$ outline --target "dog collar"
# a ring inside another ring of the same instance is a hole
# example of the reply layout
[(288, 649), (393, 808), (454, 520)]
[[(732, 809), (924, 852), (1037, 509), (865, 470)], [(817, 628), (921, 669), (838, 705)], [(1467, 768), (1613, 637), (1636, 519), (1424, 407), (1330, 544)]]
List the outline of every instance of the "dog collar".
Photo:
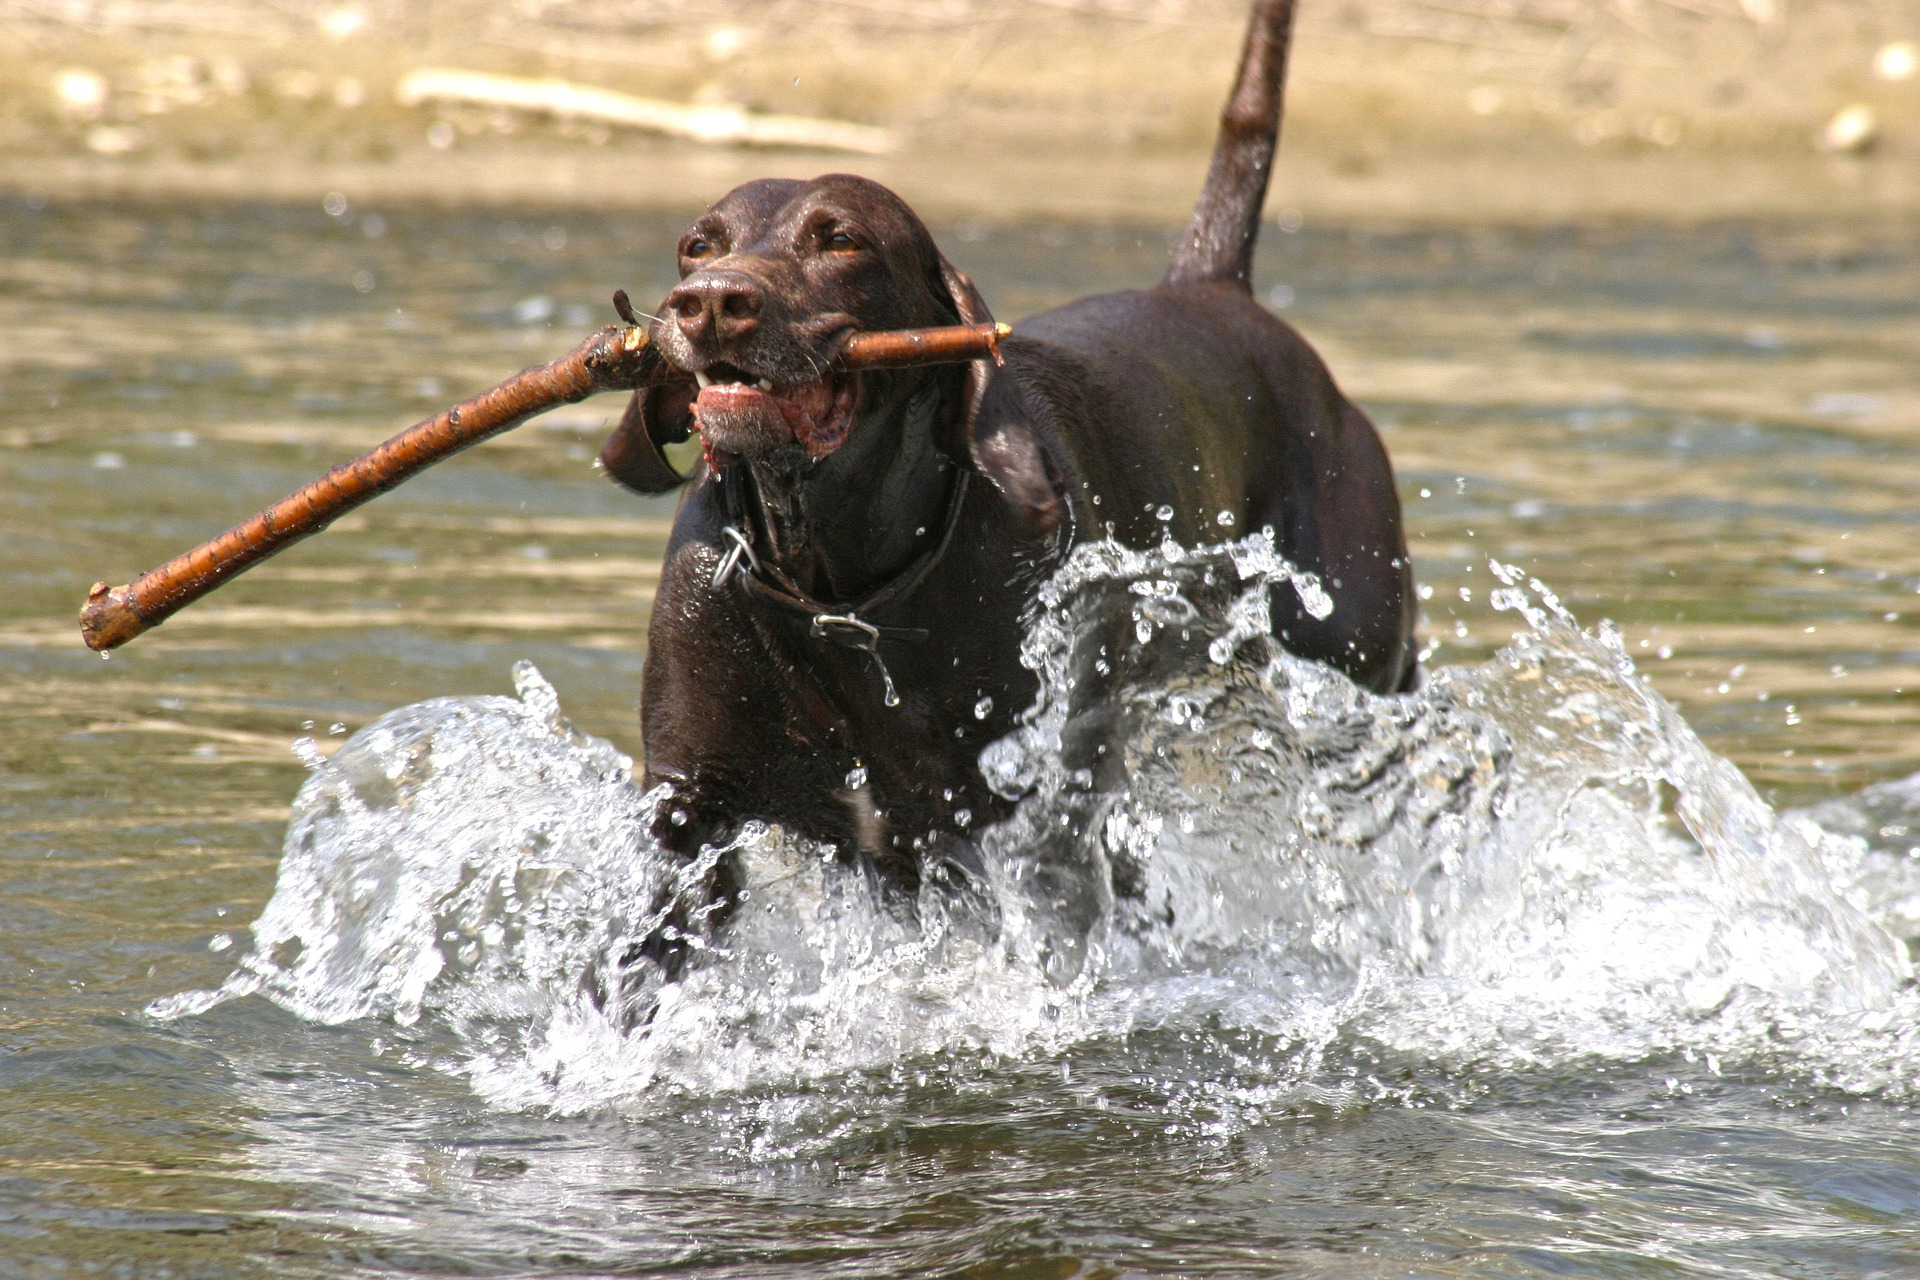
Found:
[(856, 601), (836, 604), (822, 601), (803, 590), (782, 571), (757, 557), (749, 536), (735, 524), (723, 526), (722, 533), (732, 545), (716, 567), (710, 583), (717, 590), (737, 580), (751, 596), (808, 618), (810, 636), (869, 654), (882, 681), (884, 706), (899, 706), (900, 698), (879, 650), (881, 639), (921, 644), (931, 637), (926, 628), (891, 626), (871, 620), (903, 601), (927, 579), (954, 541), (971, 480), (971, 473), (961, 468), (953, 486), (941, 535), (934, 545), (920, 555), (900, 573)]

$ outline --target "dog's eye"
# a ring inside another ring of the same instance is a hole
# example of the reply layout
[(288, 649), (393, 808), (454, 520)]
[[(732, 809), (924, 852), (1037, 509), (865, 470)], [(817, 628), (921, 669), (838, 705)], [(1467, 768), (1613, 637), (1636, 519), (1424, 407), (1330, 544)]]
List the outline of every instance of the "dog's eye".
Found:
[(713, 250), (713, 246), (708, 240), (698, 237), (688, 239), (682, 250), (683, 256), (689, 258), (700, 258), (710, 255)]
[(824, 243), (824, 247), (829, 250), (843, 252), (857, 250), (860, 246), (857, 240), (847, 232), (836, 230), (828, 234)]

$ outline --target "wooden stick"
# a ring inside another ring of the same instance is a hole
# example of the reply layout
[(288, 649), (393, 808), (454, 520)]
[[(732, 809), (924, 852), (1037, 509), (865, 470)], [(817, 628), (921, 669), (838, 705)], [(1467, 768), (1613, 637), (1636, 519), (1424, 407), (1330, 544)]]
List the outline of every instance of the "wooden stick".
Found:
[[(368, 453), (339, 466), (241, 524), (117, 588), (95, 582), (80, 615), (81, 636), (89, 648), (103, 652), (124, 644), (251, 566), (324, 529), (336, 519), (437, 462), (563, 403), (572, 403), (601, 392), (633, 389), (663, 380), (673, 372), (639, 326), (603, 328), (569, 354), (545, 366), (530, 369), (403, 432)], [(852, 370), (994, 358), (1009, 327), (984, 324), (925, 330), (854, 333), (834, 362)]]
[(916, 330), (873, 331), (852, 334), (844, 343), (834, 362), (848, 369), (900, 367), (919, 364), (964, 361), (989, 357), (1000, 364), (999, 342), (1013, 331), (1010, 325), (988, 323)]
[(383, 493), (438, 461), (495, 435), (556, 404), (577, 401), (599, 391), (636, 387), (656, 376), (662, 362), (642, 328), (609, 326), (560, 359), (523, 373), (395, 436), (372, 451), (339, 466), (241, 524), (115, 589), (96, 582), (80, 614), (81, 635), (88, 647), (103, 651), (121, 645), (251, 566), (320, 531), (343, 514)]

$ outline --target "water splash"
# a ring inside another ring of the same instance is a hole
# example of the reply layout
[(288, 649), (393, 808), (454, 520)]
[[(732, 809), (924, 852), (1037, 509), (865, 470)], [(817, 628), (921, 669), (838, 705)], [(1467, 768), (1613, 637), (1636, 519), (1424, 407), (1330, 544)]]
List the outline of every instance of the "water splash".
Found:
[(1920, 921), (1920, 780), (1875, 789), (1851, 802), (1780, 818), (1640, 677), (1610, 625), (1583, 632), (1544, 585), (1493, 565), (1519, 632), (1490, 662), (1433, 670), (1419, 692), (1383, 698), (1278, 650), (1267, 635), (1271, 593), (1289, 589), (1324, 617), (1326, 594), (1257, 535), (1220, 548), (1081, 546), (1047, 585), (1022, 654), (1043, 688), (1020, 728), (982, 756), (991, 784), (1019, 803), (1011, 820), (978, 833), (986, 888), (958, 894), (931, 877), (913, 911), (886, 904), (861, 873), (778, 831), (752, 826), (722, 850), (741, 867), (741, 907), (678, 983), (642, 985), (612, 1007), (591, 978), (621, 964), (693, 878), (642, 835), (669, 794), (635, 786), (627, 757), (567, 725), (551, 687), (526, 663), (515, 668), (519, 697), (442, 699), (391, 712), (314, 769), (295, 804), (278, 885), (238, 969), (221, 989), (159, 1001), (151, 1012), (173, 1018), (253, 993), (320, 1023), (372, 1018), (425, 1030), (419, 1051), (503, 1108), (643, 1109), (660, 1096), (762, 1088), (938, 1058), (1037, 1059), (1168, 1027), (1210, 1037), (1245, 1088), (1212, 1111), (1250, 1110), (1347, 1086), (1357, 1057), (1392, 1055), (1454, 1074), (1677, 1053), (1801, 1074), (1853, 1091), (1910, 1092), (1920, 1057), (1904, 1027), (1920, 1025), (1905, 945)]

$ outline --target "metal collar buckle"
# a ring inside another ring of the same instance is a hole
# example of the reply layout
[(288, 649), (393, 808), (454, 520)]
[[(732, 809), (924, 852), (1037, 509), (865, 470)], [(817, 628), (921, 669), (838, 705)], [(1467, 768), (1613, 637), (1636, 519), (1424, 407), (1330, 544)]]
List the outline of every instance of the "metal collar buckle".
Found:
[(876, 652), (881, 633), (879, 628), (851, 614), (818, 614), (813, 617), (811, 627), (813, 635), (818, 638), (831, 639), (851, 647), (872, 653)]
[(716, 567), (710, 581), (710, 587), (717, 589), (725, 585), (737, 570), (743, 558), (747, 563), (752, 573), (759, 574), (760, 564), (748, 538), (739, 528), (733, 525), (725, 525), (721, 532), (732, 541), (733, 545)]
[(852, 614), (814, 614), (810, 631), (817, 638), (827, 639), (869, 654), (883, 683), (883, 704), (889, 708), (898, 707), (900, 700), (893, 682), (878, 649), (881, 632), (879, 628)]

